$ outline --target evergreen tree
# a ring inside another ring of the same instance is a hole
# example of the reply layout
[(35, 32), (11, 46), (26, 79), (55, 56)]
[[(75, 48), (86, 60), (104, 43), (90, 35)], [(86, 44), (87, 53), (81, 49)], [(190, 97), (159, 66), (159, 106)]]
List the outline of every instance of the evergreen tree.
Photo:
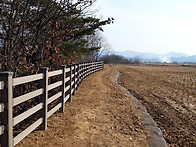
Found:
[(112, 23), (114, 19), (101, 20), (93, 16), (93, 13), (89, 14), (89, 9), (94, 1), (88, 0), (59, 0), (61, 1), (53, 0), (0, 0), (0, 71), (14, 71), (15, 75), (22, 74), (33, 73), (38, 72), (41, 66), (46, 66), (54, 69), (59, 67), (59, 65), (69, 63), (76, 60), (80, 54), (86, 53), (92, 50), (99, 50), (95, 47), (88, 48), (86, 44), (88, 43), (85, 36), (92, 35), (94, 34), (96, 30), (102, 30), (102, 26)]

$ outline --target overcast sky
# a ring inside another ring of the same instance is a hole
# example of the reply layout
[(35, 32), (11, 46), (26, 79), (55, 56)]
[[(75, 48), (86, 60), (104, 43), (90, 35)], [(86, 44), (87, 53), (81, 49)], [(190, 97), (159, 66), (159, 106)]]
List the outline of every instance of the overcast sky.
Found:
[(99, 10), (99, 14), (103, 15), (103, 19), (108, 17), (112, 17), (115, 19), (114, 24), (104, 27), (104, 34), (112, 46), (113, 50), (120, 51), (130, 50), (134, 51), (145, 52), (150, 52), (162, 54), (167, 53), (171, 51), (185, 53), (189, 55), (193, 55), (196, 54), (196, 0), (97, 0), (95, 5)]

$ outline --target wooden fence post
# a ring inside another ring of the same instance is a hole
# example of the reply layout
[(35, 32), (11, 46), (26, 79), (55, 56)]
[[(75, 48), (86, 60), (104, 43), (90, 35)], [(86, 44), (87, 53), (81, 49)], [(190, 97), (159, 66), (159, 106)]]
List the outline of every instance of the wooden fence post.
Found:
[(70, 79), (68, 83), (70, 86), (70, 90), (69, 88), (68, 92), (70, 95), (69, 100), (68, 98), (68, 102), (72, 102), (72, 65), (71, 64), (67, 66), (71, 69), (70, 70), (69, 75)]
[(83, 63), (83, 78), (82, 79), (86, 78), (85, 77), (86, 65), (86, 63)]
[(80, 65), (80, 84), (82, 82), (83, 78), (83, 69), (84, 67), (82, 62)]
[(88, 73), (88, 63), (85, 63), (85, 77), (84, 77), (85, 79)]
[(92, 65), (92, 74), (95, 73), (95, 63), (97, 62), (93, 62)]
[(2, 90), (3, 94), (1, 96), (0, 101), (4, 103), (6, 106), (2, 115), (1, 121), (2, 125), (6, 128), (4, 132), (1, 137), (1, 146), (4, 147), (13, 147), (14, 143), (13, 145), (13, 82), (12, 84), (13, 78), (13, 72), (1, 72), (0, 75), (0, 81), (3, 81), (4, 83), (4, 89)]
[(91, 74), (93, 62), (90, 62), (89, 70), (90, 68), (88, 76), (89, 75), (93, 74), (92, 73)]
[(73, 87), (74, 91), (73, 89), (73, 95), (75, 95), (76, 85), (76, 64), (73, 64), (74, 68), (74, 72), (73, 70), (74, 74), (74, 78), (73, 80), (74, 82)]
[(66, 74), (65, 76), (66, 71), (65, 73), (66, 66), (64, 65), (63, 64), (60, 68), (62, 69), (62, 73), (61, 78), (62, 84), (61, 89), (62, 95), (60, 101), (62, 105), (62, 107), (60, 109), (60, 113), (64, 113), (64, 109), (65, 107), (64, 102), (65, 104), (64, 100), (65, 102), (64, 97), (65, 99), (65, 82)]
[(43, 124), (41, 125), (41, 129), (44, 130), (48, 129), (47, 128), (47, 117), (48, 109), (47, 111), (48, 107), (48, 68), (46, 67), (41, 67), (40, 69), (40, 73), (43, 73), (44, 75), (43, 81), (41, 81), (41, 86), (44, 90), (42, 97), (43, 107), (41, 115), (42, 115), (43, 119)]
[(77, 64), (77, 84), (76, 91), (78, 89), (80, 78), (80, 64)]
[(86, 75), (85, 71), (86, 73), (86, 63), (84, 63), (83, 68), (83, 80), (85, 77), (85, 73)]
[(101, 67), (100, 62), (96, 62), (96, 71), (99, 71)]
[(80, 68), (80, 84), (82, 82), (83, 78), (83, 67), (84, 69), (83, 63), (79, 64), (81, 65)]
[(96, 62), (94, 62), (93, 65), (93, 73), (97, 72), (96, 71)]
[(88, 63), (88, 69), (87, 72), (88, 70), (87, 75), (88, 77), (90, 73), (91, 63), (92, 62)]

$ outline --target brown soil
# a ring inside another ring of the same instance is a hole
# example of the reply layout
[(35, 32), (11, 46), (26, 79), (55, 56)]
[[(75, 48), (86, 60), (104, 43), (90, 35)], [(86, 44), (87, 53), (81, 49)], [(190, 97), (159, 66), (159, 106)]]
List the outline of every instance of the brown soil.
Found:
[(65, 112), (64, 114), (57, 113), (51, 116), (48, 120), (48, 129), (45, 131), (36, 131), (32, 133), (19, 143), (17, 146), (45, 146), (49, 147), (60, 146), (66, 147), (74, 146), (78, 147), (87, 146), (115, 146), (119, 147), (121, 146), (126, 147), (124, 146), (148, 147), (147, 138), (148, 138), (144, 130), (143, 126), (141, 122), (141, 113), (137, 106), (134, 105), (134, 103), (130, 97), (124, 93), (114, 81), (114, 78), (117, 71), (117, 66), (106, 66), (104, 70), (96, 73), (88, 77), (83, 81), (76, 92), (75, 96), (72, 97), (72, 103), (66, 103)]
[(121, 75), (119, 80), (123, 86), (127, 88), (130, 92), (132, 94), (142, 103), (161, 129), (166, 140), (168, 145), (174, 147), (196, 147), (196, 67), (174, 66), (120, 66), (119, 68)]

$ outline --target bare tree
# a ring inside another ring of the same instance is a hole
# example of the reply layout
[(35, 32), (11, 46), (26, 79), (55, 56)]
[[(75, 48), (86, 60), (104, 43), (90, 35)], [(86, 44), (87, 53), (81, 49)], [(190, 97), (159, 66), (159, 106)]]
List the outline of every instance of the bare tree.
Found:
[(133, 64), (139, 64), (141, 62), (141, 58), (138, 56), (137, 56), (133, 58), (132, 61)]
[(95, 32), (95, 33), (91, 35), (85, 36), (86, 41), (87, 39), (86, 47), (91, 49), (90, 50), (90, 51), (86, 53), (82, 54), (81, 55), (79, 60), (82, 61), (86, 61), (84, 60), (91, 61), (96, 61), (103, 55), (104, 55), (108, 54), (111, 48), (111, 46), (107, 40), (101, 33), (102, 32), (99, 31)]
[(100, 47), (100, 49), (98, 50), (96, 50), (92, 52), (94, 59), (97, 60), (103, 55), (105, 55), (109, 54), (109, 52), (111, 49), (112, 48), (111, 45), (103, 35), (99, 32), (97, 32), (97, 33), (93, 39), (94, 39), (95, 45), (98, 44), (96, 45)]
[(128, 59), (122, 56), (117, 55), (113, 54), (109, 55), (106, 55), (101, 57), (101, 61), (102, 60), (105, 62), (103, 63), (110, 64), (140, 64), (141, 60), (140, 57), (136, 57)]

